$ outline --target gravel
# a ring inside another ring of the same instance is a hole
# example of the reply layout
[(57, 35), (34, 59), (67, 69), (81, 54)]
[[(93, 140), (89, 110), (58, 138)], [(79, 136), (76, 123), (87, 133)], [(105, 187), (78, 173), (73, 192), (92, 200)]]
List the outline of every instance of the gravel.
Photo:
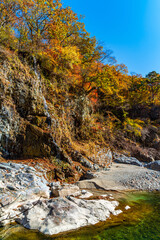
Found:
[(95, 178), (91, 180), (87, 180), (81, 181), (78, 183), (79, 187), (88, 188), (88, 189), (92, 188), (108, 190), (137, 190), (152, 191), (157, 190), (155, 191), (160, 191), (160, 171), (156, 171), (142, 167), (136, 166), (135, 165), (123, 164), (113, 163), (112, 167), (111, 167), (110, 171), (105, 172), (105, 171), (97, 173), (97, 178)]

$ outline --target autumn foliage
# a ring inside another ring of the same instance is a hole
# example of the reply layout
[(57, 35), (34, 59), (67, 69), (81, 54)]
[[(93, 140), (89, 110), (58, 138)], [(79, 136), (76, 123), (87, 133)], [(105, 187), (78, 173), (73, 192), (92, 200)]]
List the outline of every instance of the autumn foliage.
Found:
[[(60, 91), (71, 95), (75, 94), (83, 99), (87, 97), (90, 101), (93, 108), (94, 114), (101, 114), (101, 122), (97, 116), (93, 127), (95, 132), (103, 128), (104, 121), (109, 126), (108, 118), (112, 120), (127, 129), (128, 124), (135, 126), (142, 126), (141, 122), (135, 123), (129, 119), (129, 110), (137, 106), (149, 108), (155, 105), (160, 105), (160, 75), (155, 72), (148, 74), (145, 78), (139, 75), (129, 75), (126, 65), (118, 64), (112, 56), (109, 50), (105, 51), (103, 47), (99, 45), (95, 37), (91, 37), (86, 30), (81, 18), (68, 7), (64, 7), (60, 0), (4, 0), (0, 2), (0, 44), (4, 45), (22, 56), (36, 59), (36, 64), (39, 65), (40, 73), (49, 83), (51, 95), (54, 90), (54, 83), (55, 79)], [(107, 114), (110, 110), (110, 115)]]

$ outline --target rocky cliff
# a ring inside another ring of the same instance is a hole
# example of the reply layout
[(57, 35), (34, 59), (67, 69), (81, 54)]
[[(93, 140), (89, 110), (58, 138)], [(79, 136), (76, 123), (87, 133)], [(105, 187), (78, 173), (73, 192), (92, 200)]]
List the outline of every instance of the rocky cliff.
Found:
[[(82, 88), (75, 87), (71, 84), (65, 72), (56, 72), (52, 71), (52, 75), (47, 79), (47, 72), (41, 67), (41, 63), (33, 56), (26, 53), (16, 53), (1, 46), (0, 51), (0, 156), (6, 159), (29, 160), (42, 163), (46, 169), (48, 165), (48, 174), (49, 178), (63, 181), (73, 181), (86, 178), (88, 170), (94, 170), (105, 169), (111, 166), (112, 158), (112, 154), (110, 147), (116, 151), (132, 156), (143, 162), (149, 162), (160, 159), (160, 142), (159, 117), (157, 116), (153, 123), (149, 118), (144, 115), (142, 120), (144, 126), (136, 125), (132, 119), (125, 128), (121, 130), (115, 121), (115, 116), (106, 110), (106, 114), (110, 114), (105, 116), (105, 108), (103, 105), (103, 114), (99, 113), (101, 104), (94, 103), (92, 96), (86, 95)], [(133, 118), (138, 112), (132, 109), (130, 116), (134, 114)], [(137, 136), (131, 133), (134, 131), (139, 131)]]
[[(96, 144), (96, 150), (93, 151), (93, 146), (90, 146), (87, 141), (80, 143), (76, 141), (77, 122), (84, 121), (89, 115), (91, 111), (90, 107), (87, 103), (88, 99), (80, 98), (78, 100), (74, 97), (69, 97), (59, 93), (56, 96), (55, 89), (51, 90), (46, 80), (41, 77), (37, 64), (33, 60), (35, 59), (29, 59), (27, 62), (14, 53), (1, 47), (0, 50), (0, 151), (2, 157), (12, 159), (28, 159), (41, 158), (49, 159), (50, 163), (55, 167), (51, 174), (54, 178), (62, 180), (69, 177), (73, 179), (77, 177), (79, 178), (89, 169), (107, 168), (112, 160), (112, 155), (108, 147), (103, 147)], [(63, 107), (61, 103), (63, 97)], [(53, 80), (52, 87), (53, 88), (54, 82)]]

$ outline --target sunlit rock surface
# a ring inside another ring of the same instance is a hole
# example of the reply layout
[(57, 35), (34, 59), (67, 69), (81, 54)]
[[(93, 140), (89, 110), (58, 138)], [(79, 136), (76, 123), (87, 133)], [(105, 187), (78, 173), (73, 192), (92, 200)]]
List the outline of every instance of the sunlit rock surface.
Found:
[[(42, 233), (51, 235), (79, 228), (85, 226), (98, 223), (100, 221), (104, 221), (111, 216), (109, 214), (117, 215), (123, 211), (119, 210), (115, 210), (118, 205), (118, 201), (112, 201), (112, 202), (105, 200), (84, 200), (78, 199), (71, 197), (67, 198), (62, 198), (47, 200), (39, 200), (34, 207), (34, 203), (22, 206), (21, 210), (23, 213), (16, 220), (27, 228), (32, 229), (37, 229)], [(28, 212), (24, 210), (29, 209)]]
[[(9, 162), (10, 163), (0, 163), (0, 174), (1, 178), (0, 183), (0, 225), (4, 225), (16, 221), (25, 227), (31, 229), (35, 229), (41, 231), (42, 233), (51, 235), (79, 228), (85, 226), (98, 223), (100, 221), (105, 221), (111, 214), (116, 215), (121, 213), (121, 210), (115, 210), (119, 203), (116, 201), (109, 201), (104, 199), (96, 200), (83, 200), (71, 196), (76, 196), (89, 198), (93, 195), (86, 191), (80, 191), (78, 186), (71, 184), (50, 183), (45, 178), (45, 172), (42, 168), (37, 171), (32, 167), (26, 165)], [(53, 195), (58, 197), (53, 197)]]

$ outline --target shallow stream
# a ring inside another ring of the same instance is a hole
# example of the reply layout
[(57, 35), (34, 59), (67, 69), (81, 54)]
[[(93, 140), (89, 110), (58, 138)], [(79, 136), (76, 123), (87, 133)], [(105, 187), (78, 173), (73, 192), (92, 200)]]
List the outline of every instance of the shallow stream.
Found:
[[(46, 236), (35, 231), (25, 229), (18, 225), (9, 226), (0, 229), (0, 240), (54, 240), (52, 239), (59, 240), (144, 240), (160, 240), (160, 193), (133, 192), (133, 193), (122, 194), (115, 196), (120, 202), (120, 206), (118, 208), (123, 210), (123, 213), (118, 216), (113, 216), (105, 222), (93, 226), (82, 228), (82, 229), (55, 237)], [(125, 210), (125, 205), (129, 205), (131, 207), (129, 210)]]

